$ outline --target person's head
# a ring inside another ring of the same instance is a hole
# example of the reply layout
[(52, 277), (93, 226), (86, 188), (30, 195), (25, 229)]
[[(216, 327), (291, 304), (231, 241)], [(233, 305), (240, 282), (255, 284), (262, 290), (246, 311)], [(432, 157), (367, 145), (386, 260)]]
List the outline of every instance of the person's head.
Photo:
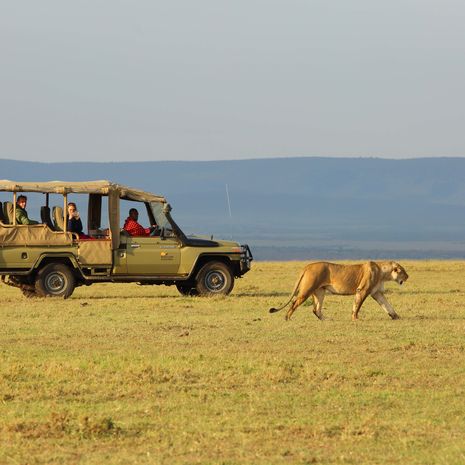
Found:
[(129, 217), (135, 221), (138, 221), (138, 218), (139, 214), (137, 209), (133, 208), (132, 207), (129, 211)]
[(68, 212), (68, 216), (72, 216), (77, 210), (76, 204), (73, 202), (69, 202), (67, 206)]
[(17, 204), (20, 208), (25, 209), (27, 204), (27, 197), (24, 195), (19, 195), (17, 199)]

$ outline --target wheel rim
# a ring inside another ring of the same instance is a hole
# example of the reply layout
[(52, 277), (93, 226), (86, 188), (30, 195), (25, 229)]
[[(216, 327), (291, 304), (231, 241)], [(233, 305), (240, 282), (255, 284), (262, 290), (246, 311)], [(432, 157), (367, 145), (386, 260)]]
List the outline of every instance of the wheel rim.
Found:
[(207, 289), (211, 292), (221, 292), (225, 288), (227, 281), (225, 274), (218, 270), (209, 271), (205, 277), (205, 285)]
[(63, 274), (56, 272), (48, 274), (45, 280), (45, 285), (48, 292), (52, 294), (59, 294), (65, 289), (67, 282), (66, 278)]

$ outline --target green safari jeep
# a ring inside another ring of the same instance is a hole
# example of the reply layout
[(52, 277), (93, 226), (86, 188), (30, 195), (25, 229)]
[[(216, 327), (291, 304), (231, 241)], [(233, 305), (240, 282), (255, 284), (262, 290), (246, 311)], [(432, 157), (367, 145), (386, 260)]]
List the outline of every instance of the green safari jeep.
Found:
[[(235, 280), (249, 271), (253, 258), (249, 247), (234, 242), (186, 236), (171, 217), (171, 208), (164, 197), (106, 181), (22, 183), (0, 179), (0, 193), (11, 200), (0, 202), (0, 275), (3, 283), (20, 288), (26, 297), (69, 297), (77, 286), (88, 285), (100, 282), (135, 282), (145, 285), (175, 285), (181, 294), (206, 296), (231, 293)], [(121, 228), (120, 211), (123, 207), (139, 207), (153, 226), (150, 230), (150, 235), (136, 236)], [(18, 201), (26, 193), (39, 200), (41, 221), (36, 224), (18, 224)], [(77, 234), (68, 230), (68, 205), (70, 200), (80, 205), (82, 199), (87, 205), (87, 234)]]

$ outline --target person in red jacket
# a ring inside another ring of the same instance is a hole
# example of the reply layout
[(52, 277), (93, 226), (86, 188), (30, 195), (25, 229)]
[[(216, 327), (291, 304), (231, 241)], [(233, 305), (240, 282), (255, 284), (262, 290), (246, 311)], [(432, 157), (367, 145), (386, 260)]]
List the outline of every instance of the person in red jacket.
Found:
[(150, 228), (145, 228), (138, 223), (138, 219), (139, 215), (138, 210), (132, 207), (129, 211), (129, 215), (124, 224), (123, 229), (128, 232), (132, 236), (149, 236), (157, 229), (156, 225)]

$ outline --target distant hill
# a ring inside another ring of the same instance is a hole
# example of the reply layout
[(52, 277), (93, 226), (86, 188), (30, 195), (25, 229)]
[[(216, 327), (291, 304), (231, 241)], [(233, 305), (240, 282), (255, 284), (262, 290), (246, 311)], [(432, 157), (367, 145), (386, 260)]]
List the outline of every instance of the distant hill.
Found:
[[(168, 198), (173, 207), (173, 216), (186, 232), (212, 234), (252, 244), (258, 259), (321, 259), (400, 257), (409, 258), (465, 258), (465, 158), (432, 158), (399, 160), (356, 158), (312, 158), (258, 159), (234, 161), (199, 162), (71, 163), (40, 163), (0, 160), (0, 178), (24, 181), (108, 179), (161, 194)], [(229, 216), (226, 192), (227, 183), (230, 195), (232, 220)]]

